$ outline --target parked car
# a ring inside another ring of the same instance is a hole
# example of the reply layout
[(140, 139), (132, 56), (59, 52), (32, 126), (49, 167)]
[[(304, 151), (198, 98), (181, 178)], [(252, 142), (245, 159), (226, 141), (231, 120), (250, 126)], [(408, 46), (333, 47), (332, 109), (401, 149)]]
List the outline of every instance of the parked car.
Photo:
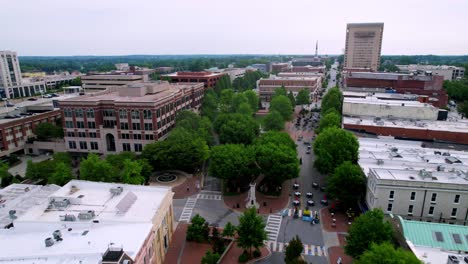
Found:
[(324, 186), (320, 187), (320, 189), (323, 193), (327, 188), (327, 186)]
[(311, 152), (311, 150), (309, 148), (306, 152), (306, 154), (310, 154)]
[(49, 94), (53, 97), (59, 97), (59, 95), (55, 93)]
[(314, 182), (313, 181), (312, 186), (315, 190), (316, 189), (319, 187), (318, 183)]
[(297, 191), (294, 193), (295, 196), (300, 197), (301, 195), (301, 193)]
[(309, 192), (307, 192), (306, 195), (307, 198), (312, 198), (313, 197), (313, 193)]
[(37, 101), (37, 99), (33, 97), (26, 99), (29, 101)]
[(45, 98), (52, 98), (52, 95), (48, 94), (46, 94), (42, 97)]
[(294, 200), (293, 203), (294, 206), (299, 206), (300, 205), (300, 201), (298, 200)]
[(293, 187), (295, 190), (299, 189), (299, 184), (298, 183), (295, 183), (294, 182)]
[(9, 107), (13, 107), (16, 106), (12, 103), (7, 103), (6, 106)]

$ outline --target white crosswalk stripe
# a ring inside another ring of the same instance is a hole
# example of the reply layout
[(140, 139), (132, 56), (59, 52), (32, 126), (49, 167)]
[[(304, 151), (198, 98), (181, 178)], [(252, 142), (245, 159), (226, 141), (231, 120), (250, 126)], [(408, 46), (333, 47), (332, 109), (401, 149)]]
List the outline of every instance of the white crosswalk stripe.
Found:
[(211, 194), (201, 193), (197, 195), (197, 199), (201, 199), (214, 200), (222, 200), (222, 195)]
[(193, 210), (197, 201), (197, 199), (195, 198), (188, 198), (186, 203), (184, 207), (181, 215), (179, 219), (179, 222), (184, 221), (188, 222), (190, 221)]
[[(315, 245), (303, 244), (305, 250), (301, 253), (304, 255), (317, 256), (327, 256), (327, 253), (324, 247)], [(288, 243), (277, 242), (273, 241), (265, 241), (265, 245), (273, 252), (283, 252), (285, 251), (288, 244)]]
[(279, 214), (270, 214), (268, 217), (267, 222), (265, 227), (265, 231), (267, 232), (268, 241), (276, 241), (280, 230), (282, 220), (282, 216)]

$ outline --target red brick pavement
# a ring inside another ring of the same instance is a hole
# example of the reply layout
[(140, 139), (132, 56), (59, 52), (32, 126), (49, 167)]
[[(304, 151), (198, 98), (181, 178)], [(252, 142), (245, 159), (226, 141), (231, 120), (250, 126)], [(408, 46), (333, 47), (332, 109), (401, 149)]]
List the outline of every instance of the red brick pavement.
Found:
[[(181, 258), (181, 263), (201, 263), (201, 260), (208, 250), (212, 250), (212, 245), (208, 243), (186, 242), (185, 248), (183, 254)], [(172, 263), (176, 263), (178, 262), (174, 262)]]
[[(348, 232), (349, 226), (346, 214), (342, 212), (335, 212), (333, 217), (329, 211), (329, 208), (322, 208), (321, 211), (322, 225), (325, 230), (331, 232)], [(336, 219), (336, 226), (332, 226), (333, 221), (332, 220), (332, 219)]]
[[(172, 188), (172, 190), (174, 193), (174, 199), (182, 199), (193, 195), (201, 191), (197, 189), (197, 182), (201, 182), (200, 178), (202, 178), (198, 175), (194, 175), (194, 176), (190, 178), (186, 178), (186, 180), (181, 184)], [(187, 191), (187, 187), (189, 188)]]
[[(232, 247), (231, 247), (220, 263), (223, 264), (235, 264), (239, 263), (238, 261), (238, 257), (243, 253), (243, 249), (242, 249), (238, 247), (236, 242), (235, 241)], [(262, 247), (260, 250), (262, 254), (260, 258), (271, 255), (270, 254), (270, 252), (266, 247)], [(252, 260), (247, 263), (253, 263), (256, 261)]]
[(340, 246), (330, 247), (328, 250), (329, 255), (330, 259), (330, 263), (337, 263), (338, 258), (341, 257), (342, 261), (342, 264), (351, 264), (353, 259), (349, 256), (344, 253), (344, 248), (343, 248), (346, 243), (346, 235), (344, 234), (338, 234), (338, 238), (339, 240)]
[(177, 261), (179, 254), (182, 249), (184, 242), (186, 238), (186, 232), (189, 224), (185, 224), (179, 223), (176, 229), (173, 234), (171, 243), (169, 245), (166, 255), (164, 263), (166, 264), (170, 264), (177, 263)]

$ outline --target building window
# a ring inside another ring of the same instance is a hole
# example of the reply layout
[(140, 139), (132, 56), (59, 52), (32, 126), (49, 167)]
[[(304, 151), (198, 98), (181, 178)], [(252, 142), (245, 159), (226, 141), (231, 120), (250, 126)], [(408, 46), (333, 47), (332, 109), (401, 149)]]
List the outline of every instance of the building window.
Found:
[(157, 118), (159, 118), (161, 115), (161, 111), (162, 110), (158, 109), (157, 108), (156, 113)]
[(142, 139), (142, 135), (140, 134), (133, 134), (133, 139), (137, 140), (141, 140)]
[(145, 137), (146, 140), (154, 140), (154, 136), (149, 134), (146, 134)]
[(104, 128), (114, 128), (116, 124), (116, 121), (114, 120), (104, 120)]
[(131, 143), (124, 143), (122, 144), (123, 150), (124, 151), (131, 151), (130, 144)]
[(126, 122), (120, 122), (120, 129), (124, 130), (128, 130), (129, 128), (129, 124)]
[(145, 110), (143, 111), (144, 117), (144, 119), (150, 119), (152, 118), (152, 114), (151, 110)]
[(87, 142), (85, 141), (81, 141), (79, 142), (80, 148), (81, 149), (87, 149)]
[(65, 124), (66, 128), (74, 128), (73, 121), (65, 121)]
[(74, 141), (70, 141), (68, 142), (69, 144), (69, 148), (72, 149), (76, 149), (76, 142)]
[(433, 215), (434, 213), (434, 206), (430, 206), (429, 209), (428, 215)]
[(98, 143), (96, 142), (90, 142), (90, 146), (92, 150), (98, 150)]
[(72, 110), (68, 108), (65, 108), (64, 111), (64, 116), (67, 117), (72, 117)]
[(145, 129), (146, 130), (153, 130), (153, 124), (151, 123), (144, 123)]
[(408, 210), (408, 215), (412, 215), (413, 214), (413, 210), (414, 206), (413, 205), (409, 205)]
[(87, 118), (93, 118), (95, 117), (94, 110), (95, 109), (87, 109), (86, 114)]
[(75, 133), (73, 132), (68, 131), (66, 134), (67, 134), (67, 137), (75, 137)]
[(84, 128), (84, 121), (77, 121), (76, 124), (77, 124), (77, 128)]
[(142, 144), (134, 144), (134, 151), (137, 152), (141, 152), (142, 150)]
[(95, 129), (96, 127), (96, 123), (93, 121), (88, 121), (87, 125), (88, 123), (88, 128)]
[(83, 116), (83, 109), (75, 109), (75, 117), (78, 118), (82, 118)]
[(97, 133), (95, 132), (89, 132), (88, 134), (90, 138), (97, 138)]
[(431, 199), (431, 203), (435, 203), (437, 198), (437, 193), (432, 193)]
[(130, 134), (124, 133), (122, 133), (121, 136), (122, 139), (130, 139)]
[(134, 119), (140, 119), (140, 112), (137, 110), (132, 110), (131, 113), (131, 118)]
[(411, 192), (410, 200), (413, 201), (414, 201), (416, 196), (416, 192)]
[(454, 218), (456, 218), (457, 214), (457, 208), (453, 208), (451, 213), (451, 217)]
[(135, 130), (141, 130), (140, 123), (132, 123), (132, 129)]
[(387, 212), (392, 212), (393, 204), (391, 203), (389, 203), (387, 207)]
[(456, 204), (460, 203), (460, 195), (456, 194), (458, 195), (455, 195), (454, 203)]
[(86, 137), (86, 133), (84, 132), (78, 132), (78, 137), (85, 138)]
[(112, 109), (106, 109), (104, 110), (103, 111), (103, 116), (106, 117), (114, 117), (114, 110)]
[(392, 191), (394, 190), (390, 191), (389, 196), (389, 200), (394, 200), (394, 191)]
[(120, 109), (119, 111), (119, 115), (120, 119), (125, 119), (129, 116), (127, 114), (127, 110), (125, 109)]

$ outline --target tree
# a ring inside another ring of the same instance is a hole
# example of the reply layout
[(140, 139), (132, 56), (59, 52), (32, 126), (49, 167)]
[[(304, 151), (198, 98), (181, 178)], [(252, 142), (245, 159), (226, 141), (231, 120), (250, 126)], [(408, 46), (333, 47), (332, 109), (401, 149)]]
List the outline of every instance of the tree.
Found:
[(270, 103), (270, 111), (278, 111), (282, 116), (284, 120), (290, 120), (293, 112), (293, 108), (291, 102), (287, 96), (279, 95), (273, 98)]
[(334, 109), (336, 112), (341, 113), (343, 96), (339, 88), (335, 87), (330, 89), (329, 90), (325, 95), (322, 100), (321, 105), (321, 111), (323, 117), (330, 109)]
[(212, 90), (214, 89), (208, 89), (205, 94), (201, 108), (201, 115), (208, 118), (212, 121), (214, 121), (215, 120), (218, 113), (218, 99), (216, 93)]
[(303, 244), (297, 234), (296, 237), (295, 237), (291, 240), (286, 248), (285, 257), (285, 263), (287, 264), (298, 263), (298, 261), (304, 248)]
[(143, 166), (142, 165), (139, 161), (133, 161), (129, 159), (125, 159), (123, 163), (123, 168), (121, 180), (123, 183), (139, 185), (144, 184), (145, 180), (145, 179), (141, 174)]
[(329, 173), (333, 172), (335, 168), (345, 161), (349, 161), (353, 163), (356, 163), (358, 159), (359, 144), (355, 136), (350, 132), (337, 128), (328, 128), (323, 131), (317, 136), (313, 146), (316, 157), (314, 165), (321, 173)]
[(341, 116), (333, 109), (330, 111), (324, 116), (320, 119), (319, 125), (316, 132), (319, 133), (325, 129), (330, 127), (341, 128)]
[(55, 167), (55, 162), (52, 160), (46, 160), (41, 162), (35, 163), (28, 159), (25, 177), (29, 179), (37, 180), (41, 180), (45, 183), (47, 183), (49, 177), (54, 173)]
[(385, 242), (391, 242), (393, 233), (391, 223), (384, 221), (384, 213), (379, 209), (372, 209), (374, 210), (368, 211), (357, 218), (350, 227), (347, 238), (347, 243), (345, 247), (345, 253), (356, 259), (369, 249), (372, 243), (376, 243), (379, 244)]
[(206, 224), (206, 220), (198, 214), (197, 214), (191, 219), (191, 223), (188, 227), (186, 234), (186, 240), (188, 241), (203, 242), (208, 240), (209, 228)]
[(235, 226), (230, 223), (232, 222), (227, 222), (227, 223), (224, 228), (222, 234), (222, 236), (227, 237), (234, 237), (236, 231), (236, 227)]
[(229, 144), (221, 145), (213, 147), (210, 153), (211, 157), (209, 171), (212, 176), (223, 179), (226, 182), (228, 189), (237, 190), (238, 187), (242, 187), (247, 185), (257, 177), (259, 173), (259, 171), (255, 163), (255, 153), (253, 147), (245, 147), (244, 145)]
[(256, 137), (259, 133), (259, 128), (258, 124), (253, 117), (237, 113), (233, 114), (223, 114), (219, 116), (214, 125), (215, 130), (219, 135), (220, 142), (223, 144), (233, 143), (231, 144), (251, 144)]
[(185, 129), (193, 133), (198, 135), (205, 140), (208, 144), (212, 144), (214, 140), (212, 134), (212, 124), (209, 118), (205, 117), (201, 117), (194, 112), (187, 110), (179, 112), (176, 118), (176, 127)]
[(335, 169), (334, 173), (328, 178), (327, 183), (327, 194), (343, 203), (347, 207), (354, 207), (361, 198), (365, 195), (366, 189), (366, 178), (361, 169), (359, 165), (355, 165), (348, 161), (345, 161)]
[(245, 104), (249, 106), (249, 102), (246, 96), (242, 93), (235, 93), (233, 95), (230, 103), (229, 112), (238, 112), (240, 107), (240, 105)]
[(62, 162), (60, 162), (56, 164), (54, 171), (55, 172), (49, 176), (48, 183), (51, 184), (55, 184), (61, 186), (65, 185), (67, 183), (71, 180), (73, 179), (71, 167)]
[(117, 170), (110, 164), (106, 160), (101, 160), (97, 154), (91, 153), (87, 157), (87, 158), (82, 160), (80, 167), (80, 179), (83, 180), (95, 181), (108, 182), (116, 182), (119, 180), (119, 176)]
[(458, 112), (462, 115), (463, 118), (468, 117), (468, 100), (465, 101), (460, 103), (459, 103), (457, 107)]
[(287, 93), (287, 97), (288, 97), (290, 101), (292, 106), (294, 107), (296, 104), (296, 100), (292, 92), (293, 91), (289, 91), (288, 95)]
[(253, 112), (249, 104), (247, 103), (241, 103), (237, 109), (237, 111), (236, 112), (246, 116), (253, 116)]
[(248, 90), (243, 92), (244, 95), (247, 99), (248, 103), (250, 106), (253, 112), (256, 113), (258, 110), (259, 100), (258, 96), (255, 92), (251, 90)]
[(263, 241), (267, 239), (267, 235), (265, 229), (264, 229), (266, 225), (263, 218), (256, 213), (256, 208), (250, 208), (245, 210), (243, 214), (239, 218), (239, 225), (237, 229), (238, 235), (237, 243), (239, 247), (249, 251), (249, 256), (252, 256), (252, 247), (256, 249), (263, 245)]
[(296, 152), (296, 144), (291, 138), (288, 133), (284, 132), (273, 131), (269, 131), (265, 133), (264, 133), (258, 138), (256, 139), (254, 143), (255, 145), (259, 145), (271, 143), (275, 145), (284, 145), (288, 147), (292, 150)]
[(223, 90), (230, 89), (232, 89), (232, 86), (231, 81), (229, 75), (222, 75), (217, 82), (215, 88), (216, 93), (220, 94)]
[(208, 250), (201, 260), (201, 264), (214, 264), (218, 263), (220, 256), (218, 253), (214, 253), (210, 250)]
[(50, 123), (44, 122), (46, 123), (41, 123), (36, 126), (34, 130), (34, 134), (36, 135), (39, 140), (49, 140), (53, 138), (63, 138), (63, 128)]
[(225, 246), (223, 239), (220, 236), (219, 231), (217, 227), (212, 227), (212, 234), (211, 238), (213, 247), (213, 251), (216, 253), (221, 254), (224, 252)]
[(287, 96), (287, 91), (284, 86), (283, 84), (280, 88), (276, 88), (272, 97), (272, 99), (276, 97), (281, 95), (283, 96)]
[(221, 91), (219, 103), (219, 108), (221, 112), (226, 113), (233, 112), (233, 100), (234, 94), (233, 90), (230, 89), (226, 89)]
[(285, 122), (282, 115), (277, 111), (272, 111), (266, 115), (263, 121), (265, 130), (274, 130), (279, 131), (284, 129), (285, 123)]
[(297, 105), (301, 105), (310, 104), (310, 91), (307, 89), (305, 88), (299, 91), (297, 96), (296, 97), (296, 103)]
[(15, 183), (19, 182), (17, 179), (8, 172), (9, 167), (8, 163), (4, 162), (0, 162), (0, 179), (1, 185), (0, 187), (5, 187), (11, 184), (11, 183)]
[(381, 263), (390, 264), (423, 264), (412, 252), (404, 250), (400, 248), (395, 249), (393, 245), (387, 242), (383, 242), (385, 243), (377, 244), (373, 243), (370, 248), (363, 253), (357, 261), (356, 259), (356, 264), (377, 264)]

